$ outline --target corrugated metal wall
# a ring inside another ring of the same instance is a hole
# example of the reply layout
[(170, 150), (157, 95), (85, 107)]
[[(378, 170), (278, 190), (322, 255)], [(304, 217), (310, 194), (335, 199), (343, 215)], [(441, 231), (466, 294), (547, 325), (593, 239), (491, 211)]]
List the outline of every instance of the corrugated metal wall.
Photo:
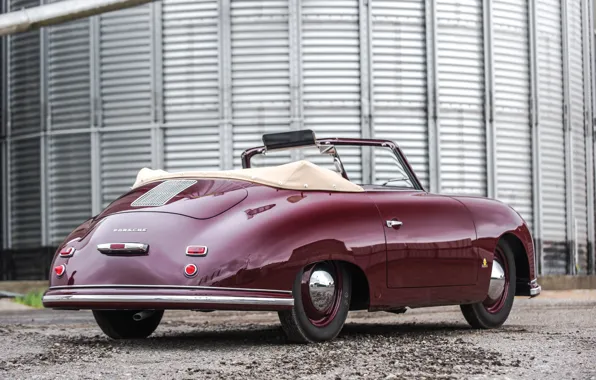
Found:
[(485, 115), (485, 71), (483, 16), (482, 0), (464, 0), (455, 2), (448, 0), (436, 0), (437, 36), (437, 69), (439, 131), (440, 191), (450, 193), (465, 193), (479, 195), (487, 195)]
[(568, 34), (569, 111), (570, 135), (571, 159), (572, 165), (571, 181), (573, 189), (573, 220), (574, 234), (573, 239), (575, 243), (573, 247), (574, 256), (572, 262), (571, 273), (586, 273), (588, 262), (588, 235), (587, 202), (586, 147), (587, 125), (585, 119), (584, 79), (583, 58), (583, 32), (584, 22), (582, 12), (582, 0), (569, 0), (567, 4)]
[[(427, 116), (427, 72), (428, 68), (427, 55), (426, 4), (422, 1), (380, 1), (372, 1), (372, 54), (373, 114), (374, 128), (373, 133), (376, 138), (390, 139), (399, 143), (424, 186), (429, 187), (428, 121)], [(375, 172), (375, 178), (388, 180), (395, 177), (395, 173)], [(376, 162), (381, 157), (374, 157)]]
[(494, 97), (493, 113), (495, 134), (496, 178), (496, 197), (511, 205), (524, 216), (529, 225), (533, 225), (533, 194), (532, 145), (531, 100), (530, 21), (528, 11), (528, 0), (493, 0), (492, 7), (493, 20), (492, 25), (493, 84), (492, 93)]
[(166, 170), (214, 170), (221, 167), (220, 135), (220, 112), (221, 70), (219, 1), (215, 0), (203, 1), (187, 0), (163, 1), (162, 20), (163, 102), (164, 122), (170, 127), (165, 130), (164, 143), (164, 166)]
[[(541, 273), (586, 273), (590, 270), (594, 225), (593, 205), (592, 74), (587, 63), (592, 55), (591, 7), (580, 0), (331, 0), (167, 0), (6, 38), (5, 101), (2, 135), (3, 215), (5, 248), (20, 249), (57, 245), (69, 231), (127, 189), (142, 166), (162, 167), (167, 170), (224, 169), (240, 166), (239, 156), (244, 149), (259, 144), (262, 133), (311, 127), (321, 136), (372, 137), (395, 139), (404, 150), (427, 189), (495, 197), (515, 207), (534, 229)], [(393, 177), (367, 149), (342, 152), (347, 169), (357, 181)], [(37, 5), (41, 0), (2, 0), (13, 9)], [(300, 155), (286, 153), (262, 160), (261, 164), (274, 164)]]
[(538, 89), (538, 115), (540, 147), (540, 170), (542, 207), (541, 212), (543, 244), (543, 252), (542, 269), (544, 273), (563, 274), (567, 271), (568, 252), (567, 241), (573, 237), (568, 236), (568, 224), (566, 198), (566, 164), (565, 141), (563, 73), (562, 30), (561, 0), (537, 0), (536, 6), (537, 65)]
[[(42, 204), (40, 176), (41, 172), (41, 145), (40, 132), (42, 128), (42, 107), (40, 89), (41, 80), (40, 43), (40, 32), (32, 31), (15, 35), (10, 38), (8, 68), (9, 107), (7, 111), (9, 119), (8, 125), (11, 130), (11, 135), (16, 137), (9, 146), (9, 179), (11, 196), (10, 201), (11, 224), (10, 228), (12, 247), (17, 248), (38, 247), (42, 245)], [(39, 0), (10, 0), (9, 9), (20, 9), (39, 5)], [(16, 136), (22, 137), (17, 141)]]
[[(8, 172), (6, 167), (7, 161), (7, 122), (7, 116), (5, 112), (7, 108), (5, 103), (6, 97), (7, 85), (5, 81), (6, 77), (5, 68), (6, 70), (6, 39), (0, 39), (0, 194), (2, 194), (0, 197), (0, 252), (8, 247), (7, 237), (9, 234), (6, 230), (8, 223), (7, 207), (9, 190), (6, 187), (8, 183), (6, 176)], [(7, 5), (0, 2), (0, 12), (4, 13)]]
[(71, 230), (91, 215), (91, 144), (89, 130), (91, 117), (90, 66), (90, 47), (89, 20), (82, 20), (61, 25), (48, 29), (47, 38), (47, 98), (48, 122), (47, 129), (53, 133), (49, 139), (47, 157), (49, 205), (49, 241), (51, 245), (57, 246)]

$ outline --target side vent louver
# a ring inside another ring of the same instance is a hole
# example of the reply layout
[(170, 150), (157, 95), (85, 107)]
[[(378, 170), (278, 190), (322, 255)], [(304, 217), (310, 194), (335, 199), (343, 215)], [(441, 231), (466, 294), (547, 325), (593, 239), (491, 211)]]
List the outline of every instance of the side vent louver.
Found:
[(160, 184), (151, 190), (141, 196), (132, 203), (131, 206), (136, 207), (148, 207), (163, 206), (174, 197), (181, 192), (197, 183), (197, 180), (169, 180)]

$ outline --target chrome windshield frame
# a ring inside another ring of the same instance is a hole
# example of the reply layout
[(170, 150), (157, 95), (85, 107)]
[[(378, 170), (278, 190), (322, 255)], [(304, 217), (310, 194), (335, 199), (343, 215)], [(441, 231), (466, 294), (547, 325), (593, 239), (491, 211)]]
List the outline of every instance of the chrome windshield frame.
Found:
[[(316, 139), (316, 146), (323, 151), (325, 146), (376, 146), (390, 149), (398, 161), (402, 166), (410, 180), (413, 186), (413, 190), (417, 190), (426, 191), (417, 177), (398, 145), (389, 140), (367, 139), (337, 138), (325, 138), (321, 139)], [(242, 168), (251, 168), (251, 159), (256, 155), (261, 155), (266, 154), (267, 150), (264, 145), (246, 150), (241, 154)], [(340, 162), (342, 161), (336, 151), (332, 156)], [(343, 163), (341, 166), (344, 178), (349, 179), (343, 168)], [(299, 147), (289, 149), (299, 149)]]

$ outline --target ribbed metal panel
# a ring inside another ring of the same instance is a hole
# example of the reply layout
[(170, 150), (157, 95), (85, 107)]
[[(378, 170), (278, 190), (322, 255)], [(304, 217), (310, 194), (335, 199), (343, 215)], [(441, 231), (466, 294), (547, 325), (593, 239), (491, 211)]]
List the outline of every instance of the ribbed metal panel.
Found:
[[(360, 75), (359, 0), (301, 0), (302, 27), (301, 34), (303, 93), (303, 119), (304, 127), (315, 131), (318, 137), (361, 137)], [(345, 168), (353, 181), (362, 182), (362, 154), (359, 148), (342, 147), (340, 154)], [(315, 163), (325, 164), (329, 162), (326, 158), (318, 155), (305, 157)]]
[(220, 169), (221, 158), (220, 155), (220, 138), (216, 130), (212, 128), (202, 126), (194, 128), (167, 128), (164, 132), (164, 157), (165, 169), (169, 171), (210, 170), (216, 170)]
[[(429, 166), (427, 104), (425, 18), (425, 0), (396, 1), (386, 0), (372, 0), (372, 32), (373, 66), (374, 132), (375, 138), (391, 139), (399, 144), (425, 187), (429, 185)], [(395, 178), (397, 173), (383, 173), (380, 167), (375, 167), (375, 174), (380, 178)]]
[[(91, 75), (89, 19), (84, 19), (47, 28), (48, 53), (47, 84), (49, 119), (49, 129), (56, 130), (88, 129), (91, 125), (91, 102), (90, 79)], [(91, 172), (90, 137), (89, 133), (68, 135), (59, 135), (50, 137), (47, 161), (48, 174), (49, 243), (56, 246), (75, 228), (91, 216)]]
[[(5, 138), (7, 134), (7, 127), (6, 119), (7, 119), (5, 102), (6, 98), (6, 77), (5, 70), (7, 62), (5, 60), (7, 56), (5, 53), (6, 39), (0, 39), (0, 128), (0, 251), (8, 246), (8, 238), (6, 228), (8, 225), (8, 200), (9, 192), (7, 188), (8, 180), (7, 176), (8, 171), (5, 165), (7, 164), (7, 149), (8, 144)], [(3, 13), (7, 7), (4, 1), (0, 1), (0, 9)], [(2, 273), (0, 273), (0, 278), (2, 278)]]
[(134, 124), (149, 124), (152, 120), (151, 116), (152, 98), (151, 41), (150, 10), (149, 6), (145, 5), (115, 12), (100, 15), (100, 80), (102, 123), (104, 127), (133, 125)]
[(89, 128), (91, 124), (91, 111), (90, 78), (89, 19), (85, 19), (48, 28), (48, 100), (51, 129), (56, 130)]
[(11, 165), (10, 169), (11, 189), (11, 231), (13, 248), (41, 247), (41, 186), (40, 177), (41, 173), (40, 166), (40, 138), (22, 140), (13, 141), (11, 147)]
[[(290, 108), (288, 6), (287, 0), (232, 0), (231, 5), (232, 102), (234, 166), (240, 166), (240, 154), (247, 148), (262, 144), (261, 137), (263, 133), (279, 132), (289, 129)], [(287, 153), (274, 159), (266, 160), (269, 165), (288, 162), (291, 156)]]
[(181, 124), (199, 126), (203, 129), (210, 128), (212, 133), (218, 134), (217, 130), (219, 114), (219, 41), (218, 36), (219, 20), (218, 0), (199, 1), (193, 0), (164, 0), (162, 5), (163, 45), (164, 108), (165, 122), (169, 125)]
[[(10, 111), (11, 126), (13, 135), (37, 132), (41, 129), (40, 78), (40, 30), (26, 32), (10, 35), (10, 70), (9, 74), (10, 90)], [(40, 4), (39, 0), (10, 0), (10, 10), (14, 10), (36, 6)]]
[[(0, 250), (8, 247), (8, 234), (7, 228), (9, 224), (8, 206), (8, 198), (10, 190), (8, 188), (8, 168), (6, 167), (8, 160), (7, 144), (6, 140), (1, 140), (0, 143)], [(2, 278), (1, 273), (0, 278)]]
[(496, 197), (510, 205), (523, 216), (528, 223), (532, 224), (533, 211), (532, 198), (533, 183), (532, 170), (532, 142), (530, 116), (530, 61), (528, 5), (526, 0), (494, 0), (492, 4), (493, 22), (494, 90), (495, 95), (494, 104), (495, 109), (496, 149)]
[[(219, 39), (219, 3), (215, 0), (200, 1), (190, 0), (166, 0), (162, 4), (163, 42), (163, 58), (164, 115), (167, 127), (165, 131), (164, 158), (166, 170), (216, 170), (220, 168), (221, 155), (220, 148), (219, 114), (220, 70)], [(192, 128), (172, 128), (179, 125), (192, 126)]]
[(109, 203), (130, 189), (134, 182), (139, 170), (144, 167), (151, 167), (151, 144), (150, 131), (146, 130), (134, 130), (136, 131), (116, 132), (110, 132), (102, 133), (100, 141), (101, 157), (101, 183), (102, 207), (106, 207)]
[(51, 138), (49, 148), (49, 203), (50, 243), (56, 247), (71, 231), (91, 216), (91, 152), (90, 136), (87, 132), (79, 134), (58, 135)]
[(567, 250), (566, 246), (567, 236), (566, 197), (565, 154), (563, 118), (563, 82), (561, 14), (560, 0), (536, 0), (537, 16), (537, 46), (539, 117), (540, 162), (542, 186), (542, 221), (544, 241), (543, 246), (544, 253), (543, 274), (565, 274), (567, 265)]
[(587, 274), (588, 262), (587, 242), (588, 238), (587, 225), (587, 196), (586, 153), (586, 134), (584, 99), (583, 33), (582, 0), (569, 0), (567, 5), (569, 56), (570, 100), (571, 141), (572, 153), (572, 173), (575, 233), (574, 238), (576, 251), (575, 264), (576, 271), (583, 274)]
[(486, 196), (486, 143), (484, 113), (484, 87), (483, 16), (482, 0), (463, 0), (456, 2), (445, 0), (437, 0), (437, 14), (438, 86), (440, 149), (440, 161), (441, 191), (449, 193), (467, 193)]

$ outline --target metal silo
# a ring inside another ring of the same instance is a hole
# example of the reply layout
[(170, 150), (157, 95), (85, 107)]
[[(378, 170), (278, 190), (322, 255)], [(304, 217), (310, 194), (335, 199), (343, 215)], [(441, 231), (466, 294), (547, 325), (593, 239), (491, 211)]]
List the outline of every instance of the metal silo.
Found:
[[(5, 38), (3, 133), (3, 245), (15, 257), (57, 245), (67, 232), (127, 189), (139, 169), (145, 166), (173, 170), (239, 168), (239, 156), (243, 149), (259, 144), (261, 133), (311, 127), (321, 136), (385, 137), (399, 142), (428, 190), (495, 197), (513, 206), (533, 227), (540, 270), (543, 274), (579, 274), (594, 273), (593, 24), (591, 2), (576, 0), (218, 0), (164, 0), (154, 3)], [(350, 173), (365, 182), (375, 174), (386, 175), (381, 157), (369, 157), (366, 151), (355, 150), (344, 156)], [(3, 0), (6, 10), (39, 5), (39, 0)]]

